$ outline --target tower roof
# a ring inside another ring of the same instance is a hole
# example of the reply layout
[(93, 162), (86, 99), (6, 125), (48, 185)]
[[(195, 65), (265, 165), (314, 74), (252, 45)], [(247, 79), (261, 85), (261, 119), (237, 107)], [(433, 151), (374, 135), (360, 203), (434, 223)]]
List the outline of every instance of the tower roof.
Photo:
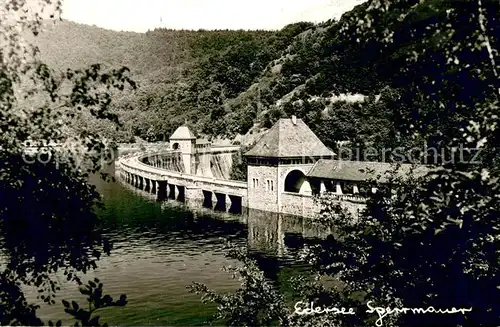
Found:
[(179, 127), (178, 127), (174, 133), (170, 136), (170, 140), (186, 140), (197, 139), (187, 126), (183, 125)]
[(309, 156), (314, 157), (316, 156), (331, 157), (335, 154), (324, 145), (321, 141), (302, 120), (292, 117), (292, 119), (281, 119), (263, 136), (259, 140), (254, 147), (245, 154), (246, 156), (263, 157), (276, 157), (280, 158), (287, 157), (298, 157)]

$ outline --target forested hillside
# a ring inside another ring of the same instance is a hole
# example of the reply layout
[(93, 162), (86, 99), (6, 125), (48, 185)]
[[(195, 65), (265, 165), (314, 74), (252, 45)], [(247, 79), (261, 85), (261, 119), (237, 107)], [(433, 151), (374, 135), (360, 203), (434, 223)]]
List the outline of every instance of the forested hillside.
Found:
[[(367, 4), (362, 4), (342, 16), (339, 22), (332, 20), (320, 24), (300, 23), (289, 25), (279, 31), (179, 31), (158, 29), (144, 34), (117, 32), (71, 23), (58, 23), (39, 39), (42, 56), (55, 68), (100, 62), (110, 66), (124, 65), (130, 68), (140, 87), (132, 94), (120, 97), (114, 106), (124, 124), (120, 131), (109, 130), (109, 134), (124, 142), (136, 136), (152, 141), (165, 140), (179, 124), (187, 122), (200, 134), (233, 138), (243, 135), (256, 134), (269, 127), (279, 118), (296, 115), (305, 120), (329, 147), (335, 148), (336, 141), (349, 141), (360, 146), (374, 143), (383, 146), (424, 141), (438, 144), (456, 133), (460, 124), (471, 112), (467, 106), (484, 95), (482, 82), (474, 73), (489, 61), (484, 51), (463, 50), (455, 54), (457, 63), (474, 58), (478, 65), (458, 71), (446, 62), (443, 44), (466, 42), (474, 44), (482, 41), (461, 39), (461, 35), (468, 35), (467, 30), (475, 28), (469, 21), (472, 8), (470, 2), (433, 0), (422, 2), (409, 2), (382, 13), (380, 19), (386, 23), (361, 30), (357, 17), (367, 10)], [(498, 43), (499, 27), (497, 2), (487, 2), (488, 29), (494, 43)], [(470, 93), (450, 96), (457, 81), (470, 83)], [(456, 33), (452, 35), (439, 31), (462, 16), (463, 23), (456, 26)], [(427, 86), (426, 98), (419, 91), (431, 77), (442, 82)], [(357, 94), (356, 102), (343, 100), (344, 94)], [(416, 129), (421, 137), (418, 141), (414, 137)], [(425, 60), (415, 60), (417, 56), (425, 56)], [(437, 100), (441, 101), (437, 109), (433, 104)], [(88, 128), (105, 128), (94, 125)], [(407, 126), (414, 130), (409, 134)]]
[[(368, 8), (368, 4), (360, 5), (344, 15), (339, 22), (328, 22), (309, 29), (294, 39), (283, 55), (268, 66), (257, 83), (234, 99), (227, 102), (223, 119), (218, 129), (231, 135), (235, 133), (246, 133), (252, 122), (258, 122), (260, 127), (269, 127), (279, 118), (294, 114), (304, 119), (323, 140), (326, 144), (334, 148), (337, 141), (350, 141), (358, 146), (374, 144), (379, 148), (416, 144), (422, 147), (424, 140), (429, 145), (438, 146), (456, 136), (460, 129), (473, 113), (471, 109), (476, 101), (485, 97), (484, 90), (489, 89), (479, 74), (485, 71), (492, 72), (487, 53), (481, 45), (485, 40), (463, 37), (478, 28), (476, 2), (431, 0), (423, 2), (414, 1), (404, 2), (382, 13), (380, 20), (386, 23), (361, 29), (359, 19)], [(488, 1), (484, 6), (488, 23), (487, 27), (494, 49), (498, 47), (499, 24), (498, 20), (499, 2)], [(364, 94), (364, 101), (339, 101), (339, 94)], [(457, 85), (470, 85), (468, 92), (458, 92)], [(451, 64), (448, 59), (450, 47), (456, 49)], [(476, 63), (463, 69), (458, 67), (463, 61)], [(448, 32), (452, 28), (456, 31), (452, 34)]]
[(227, 30), (207, 31), (203, 30), (195, 31), (158, 29), (144, 33), (120, 32), (111, 31), (93, 26), (83, 25), (65, 21), (59, 22), (48, 21), (45, 25), (45, 31), (33, 39), (40, 49), (41, 58), (52, 68), (63, 71), (69, 67), (83, 68), (96, 63), (108, 68), (128, 67), (139, 87), (135, 92), (114, 97), (114, 107), (124, 126), (117, 132), (110, 123), (90, 124), (87, 128), (105, 130), (108, 137), (115, 137), (120, 141), (131, 141), (135, 135), (150, 141), (167, 139), (178, 125), (187, 122), (200, 132), (212, 132), (204, 118), (216, 117), (219, 113), (222, 103), (246, 90), (259, 75), (268, 62), (278, 57), (290, 43), (293, 37), (313, 25), (309, 23), (293, 24), (278, 32), (266, 31), (233, 31)]

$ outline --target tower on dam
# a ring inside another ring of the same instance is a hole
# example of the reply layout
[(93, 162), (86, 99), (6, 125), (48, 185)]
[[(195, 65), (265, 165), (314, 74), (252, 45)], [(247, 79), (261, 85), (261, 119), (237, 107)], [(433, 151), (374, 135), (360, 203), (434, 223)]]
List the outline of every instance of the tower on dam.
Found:
[[(169, 139), (171, 150), (179, 152), (179, 153), (183, 163), (183, 173), (197, 175), (207, 177), (225, 177), (218, 174), (214, 175), (213, 169), (217, 173), (217, 169), (219, 164), (217, 154), (212, 151), (212, 145), (207, 139), (197, 139), (195, 135), (186, 125), (182, 125), (176, 129), (176, 130)], [(211, 168), (215, 165), (214, 169)]]
[(169, 139), (172, 150), (180, 152), (184, 166), (184, 172), (188, 174), (195, 174), (196, 170), (194, 157), (196, 152), (196, 137), (190, 130), (187, 126), (183, 125), (183, 126), (178, 127)]
[(274, 212), (280, 212), (287, 203), (286, 193), (291, 193), (311, 196), (312, 192), (310, 181), (305, 177), (319, 159), (334, 159), (334, 153), (326, 147), (302, 120), (294, 116), (290, 119), (281, 119), (258, 141), (254, 147), (245, 154), (248, 160), (247, 176), (248, 190), (248, 202), (250, 208)]
[[(207, 207), (222, 208), (229, 211), (244, 207), (251, 209), (308, 217), (318, 214), (322, 208), (317, 202), (317, 196), (327, 195), (355, 216), (366, 206), (367, 195), (378, 191), (368, 180), (376, 178), (382, 183), (392, 183), (387, 175), (395, 173), (402, 177), (410, 175), (417, 177), (427, 174), (428, 168), (422, 165), (400, 164), (396, 172), (391, 164), (386, 162), (350, 161), (335, 159), (333, 151), (323, 144), (320, 140), (302, 120), (292, 116), (292, 119), (281, 119), (259, 139), (252, 149), (245, 153), (247, 160), (247, 178), (246, 182), (229, 180), (233, 154), (240, 150), (239, 146), (213, 145), (208, 141), (197, 139), (187, 126), (180, 126), (170, 138), (170, 146), (173, 152), (143, 155), (120, 159), (121, 175), (131, 184), (156, 190), (170, 198), (196, 201), (201, 200)], [(170, 159), (175, 159), (176, 166), (166, 166)], [(152, 166), (157, 170), (141, 166), (141, 162)]]

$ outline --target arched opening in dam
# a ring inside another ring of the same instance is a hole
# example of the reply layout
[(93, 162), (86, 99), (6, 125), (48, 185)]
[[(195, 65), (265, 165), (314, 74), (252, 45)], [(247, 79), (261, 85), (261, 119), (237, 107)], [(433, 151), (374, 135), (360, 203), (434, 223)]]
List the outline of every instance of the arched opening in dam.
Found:
[(163, 201), (167, 199), (167, 188), (168, 186), (166, 181), (158, 181), (157, 200), (159, 201)]
[(176, 198), (176, 189), (175, 185), (171, 184), (168, 184), (169, 191), (168, 198), (171, 199), (175, 200)]
[(299, 193), (302, 186), (305, 181), (305, 176), (303, 172), (299, 170), (294, 170), (290, 172), (289, 172), (285, 180), (285, 184), (284, 191), (287, 192)]
[(217, 202), (214, 208), (215, 211), (226, 211), (226, 195), (222, 193), (220, 193), (214, 192), (215, 196), (216, 196)]
[(185, 186), (176, 186), (178, 191), (177, 200), (181, 202), (185, 202)]
[(212, 196), (212, 192), (210, 191), (203, 190), (203, 207), (212, 209), (213, 207)]
[(236, 214), (241, 214), (242, 212), (242, 197), (238, 196), (229, 195), (229, 198), (231, 202), (229, 209), (228, 207), (228, 212)]

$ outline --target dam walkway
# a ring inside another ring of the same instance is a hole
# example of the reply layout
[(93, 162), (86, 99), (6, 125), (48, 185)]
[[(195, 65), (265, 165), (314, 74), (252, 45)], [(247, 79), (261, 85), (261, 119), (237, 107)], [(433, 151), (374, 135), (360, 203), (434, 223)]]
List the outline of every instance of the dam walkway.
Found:
[[(247, 183), (243, 182), (185, 173), (162, 168), (164, 160), (174, 156), (179, 152), (175, 150), (169, 150), (150, 153), (137, 153), (120, 157), (116, 162), (116, 174), (122, 181), (140, 189), (156, 195), (157, 200), (162, 201), (175, 200), (188, 203), (194, 202), (201, 203), (205, 207), (220, 211), (235, 213), (242, 213), (242, 208), (247, 206)], [(234, 152), (240, 147), (212, 147), (212, 153), (227, 153)]]

